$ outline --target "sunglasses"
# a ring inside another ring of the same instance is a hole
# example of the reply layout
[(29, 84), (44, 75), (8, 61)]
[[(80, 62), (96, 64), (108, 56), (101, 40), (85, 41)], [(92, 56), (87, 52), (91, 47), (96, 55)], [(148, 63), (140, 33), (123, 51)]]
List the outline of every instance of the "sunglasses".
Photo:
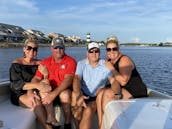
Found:
[(108, 52), (113, 51), (118, 51), (118, 47), (113, 47), (115, 48), (106, 48), (106, 49)]
[(63, 50), (65, 48), (61, 46), (56, 46), (52, 48), (56, 49), (60, 49)]
[(99, 53), (101, 51), (99, 49), (95, 50), (92, 50), (92, 49), (87, 52), (92, 53)]
[(26, 50), (31, 51), (32, 50), (37, 52), (38, 51), (38, 47), (36, 47), (26, 46), (26, 48), (25, 46)]

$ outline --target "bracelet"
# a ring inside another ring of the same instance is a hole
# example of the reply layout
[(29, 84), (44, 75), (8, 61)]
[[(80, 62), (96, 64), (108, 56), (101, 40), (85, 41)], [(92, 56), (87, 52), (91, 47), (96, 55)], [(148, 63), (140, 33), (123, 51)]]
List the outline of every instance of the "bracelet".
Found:
[(120, 99), (122, 96), (122, 94), (120, 93), (116, 93), (116, 91), (112, 90), (115, 96), (119, 97)]
[(118, 99), (122, 98), (122, 94), (120, 93), (115, 93), (114, 95), (118, 97)]

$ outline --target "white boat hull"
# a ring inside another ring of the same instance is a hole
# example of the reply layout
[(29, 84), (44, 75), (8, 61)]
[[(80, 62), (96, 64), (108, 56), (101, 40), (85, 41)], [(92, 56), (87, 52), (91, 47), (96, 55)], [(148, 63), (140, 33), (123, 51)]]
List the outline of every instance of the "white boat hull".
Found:
[(172, 100), (168, 99), (150, 99), (146, 98), (144, 99), (140, 99), (122, 100), (112, 101), (108, 103), (105, 109), (105, 111), (103, 119), (103, 125), (104, 129), (172, 129)]

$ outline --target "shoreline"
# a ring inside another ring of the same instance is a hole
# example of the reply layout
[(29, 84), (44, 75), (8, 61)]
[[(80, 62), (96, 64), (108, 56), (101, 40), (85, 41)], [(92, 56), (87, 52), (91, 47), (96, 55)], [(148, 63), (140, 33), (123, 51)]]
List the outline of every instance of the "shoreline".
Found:
[[(14, 43), (10, 42), (8, 43), (4, 42), (0, 42), (0, 48), (18, 48), (23, 47), (23, 43)], [(125, 46), (136, 47), (134, 46), (143, 47), (172, 47), (172, 45), (161, 45), (163, 46), (148, 44), (143, 44), (145, 45), (141, 44), (120, 44), (120, 46)], [(85, 44), (75, 44), (70, 42), (66, 42), (65, 45), (65, 47), (84, 47), (87, 45)], [(38, 46), (41, 47), (50, 47), (50, 43), (39, 43)]]
[[(18, 48), (23, 47), (23, 43), (0, 43), (0, 48)], [(87, 44), (77, 44), (67, 43), (66, 42), (65, 47), (82, 47), (83, 45), (83, 47)], [(50, 47), (50, 44), (49, 43), (45, 44), (41, 43), (37, 45), (40, 47)]]

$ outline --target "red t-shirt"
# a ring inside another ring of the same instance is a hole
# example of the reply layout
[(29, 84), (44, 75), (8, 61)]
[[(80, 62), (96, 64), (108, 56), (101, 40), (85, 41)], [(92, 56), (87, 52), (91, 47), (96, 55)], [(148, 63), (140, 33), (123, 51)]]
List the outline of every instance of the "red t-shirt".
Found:
[[(55, 61), (53, 56), (51, 56), (42, 60), (41, 63), (41, 64), (46, 66), (48, 70), (49, 74), (49, 77), (50, 85), (54, 87), (54, 88), (60, 85), (63, 80), (64, 80), (64, 76), (67, 74), (71, 74), (74, 75), (75, 73), (76, 67), (76, 63), (75, 59), (72, 59), (74, 58), (67, 56), (69, 55), (65, 55), (60, 62), (55, 62)], [(43, 76), (39, 71), (38, 69), (36, 72), (36, 76), (39, 78), (43, 78)]]

